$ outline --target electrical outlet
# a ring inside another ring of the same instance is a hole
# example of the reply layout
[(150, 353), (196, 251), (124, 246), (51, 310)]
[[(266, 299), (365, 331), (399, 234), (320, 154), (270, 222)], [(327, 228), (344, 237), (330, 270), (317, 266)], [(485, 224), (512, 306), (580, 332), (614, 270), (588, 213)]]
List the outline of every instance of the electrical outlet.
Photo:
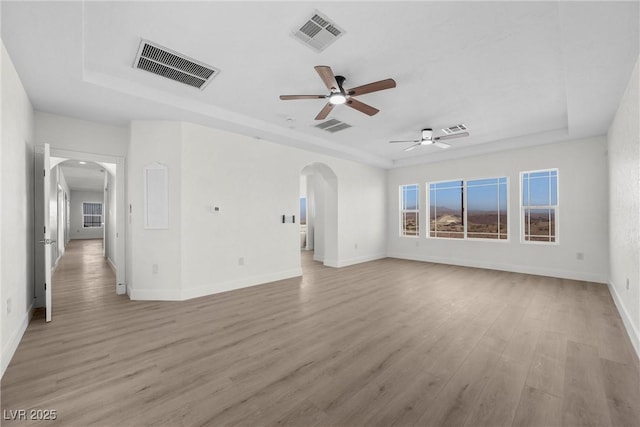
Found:
[(239, 266), (243, 266), (245, 262), (244, 257), (239, 257), (238, 260), (238, 264)]
[(153, 264), (152, 267), (152, 274), (157, 274), (159, 270), (159, 268), (158, 264)]
[(577, 252), (576, 255), (576, 259), (579, 260), (584, 260), (584, 253), (581, 252)]
[(358, 249), (358, 245), (356, 242), (354, 245), (354, 249)]
[(11, 306), (11, 298), (8, 298), (6, 301), (6, 312), (7, 314), (11, 314), (12, 307)]
[(626, 290), (629, 290), (629, 278), (626, 278)]

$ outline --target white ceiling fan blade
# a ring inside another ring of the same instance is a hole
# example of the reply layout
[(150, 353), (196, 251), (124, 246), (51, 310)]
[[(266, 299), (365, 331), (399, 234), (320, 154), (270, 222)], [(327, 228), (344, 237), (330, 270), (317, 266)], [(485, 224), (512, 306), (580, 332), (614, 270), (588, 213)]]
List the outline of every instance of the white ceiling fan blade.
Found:
[(421, 143), (423, 142), (419, 142), (411, 146), (404, 149), (404, 151), (410, 151), (423, 144)]
[(392, 141), (389, 141), (389, 143), (415, 143), (422, 142), (419, 140), (396, 140)]
[(442, 140), (454, 139), (457, 138), (469, 136), (469, 134), (468, 132), (465, 132), (461, 133), (453, 134), (449, 135), (445, 135), (433, 138), (435, 141)]
[(444, 149), (451, 147), (451, 145), (449, 144), (444, 143), (435, 141), (431, 144), (438, 147)]

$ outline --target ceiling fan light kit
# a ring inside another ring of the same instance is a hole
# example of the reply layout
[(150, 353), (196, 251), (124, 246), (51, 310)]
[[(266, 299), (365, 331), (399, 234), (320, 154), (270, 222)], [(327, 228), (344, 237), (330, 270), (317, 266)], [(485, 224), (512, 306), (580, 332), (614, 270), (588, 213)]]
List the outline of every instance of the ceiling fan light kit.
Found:
[(324, 120), (336, 105), (346, 105), (354, 109), (370, 116), (377, 114), (379, 110), (354, 98), (356, 96), (392, 88), (396, 88), (396, 82), (392, 79), (387, 79), (345, 90), (343, 84), (346, 78), (342, 76), (335, 76), (333, 72), (329, 66), (316, 66), (315, 69), (318, 74), (329, 91), (329, 95), (280, 95), (280, 100), (315, 99), (327, 99), (327, 103), (318, 114), (314, 120)]
[(390, 143), (412, 143), (414, 144), (404, 149), (404, 151), (410, 151), (422, 145), (433, 145), (438, 147), (444, 149), (451, 147), (451, 145), (439, 141), (445, 140), (469, 136), (469, 132), (463, 132), (453, 133), (445, 135), (433, 137), (433, 128), (425, 128), (421, 130), (421, 139), (417, 140), (406, 140), (390, 141)]

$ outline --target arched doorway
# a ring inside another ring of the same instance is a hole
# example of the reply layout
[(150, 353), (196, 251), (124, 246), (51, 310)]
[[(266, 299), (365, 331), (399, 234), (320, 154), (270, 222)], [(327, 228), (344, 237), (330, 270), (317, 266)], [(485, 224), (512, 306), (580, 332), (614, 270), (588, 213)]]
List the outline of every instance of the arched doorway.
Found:
[(311, 163), (303, 168), (301, 172), (301, 196), (304, 195), (306, 199), (306, 234), (302, 250), (314, 250), (313, 260), (323, 262), (325, 266), (337, 267), (338, 253), (338, 209), (337, 176), (330, 167), (322, 163)]

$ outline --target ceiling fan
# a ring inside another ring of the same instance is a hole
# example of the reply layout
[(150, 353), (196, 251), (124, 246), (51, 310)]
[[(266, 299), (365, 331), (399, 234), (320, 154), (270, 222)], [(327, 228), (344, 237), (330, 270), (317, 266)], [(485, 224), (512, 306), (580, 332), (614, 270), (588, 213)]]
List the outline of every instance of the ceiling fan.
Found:
[(422, 145), (433, 145), (445, 149), (450, 147), (451, 145), (439, 141), (445, 140), (469, 136), (469, 132), (464, 132), (445, 135), (433, 137), (433, 130), (430, 128), (426, 128), (421, 130), (421, 140), (412, 140), (390, 141), (390, 143), (406, 143), (411, 142), (415, 144), (404, 149), (404, 151), (410, 151)]
[(335, 76), (333, 72), (329, 66), (315, 66), (314, 68), (330, 92), (326, 95), (280, 95), (280, 100), (315, 99), (328, 99), (327, 103), (318, 114), (314, 120), (321, 120), (325, 119), (335, 106), (344, 104), (367, 115), (372, 116), (379, 112), (379, 110), (353, 98), (356, 96), (396, 87), (396, 82), (392, 79), (387, 79), (344, 90), (343, 85), (346, 78), (342, 76)]

